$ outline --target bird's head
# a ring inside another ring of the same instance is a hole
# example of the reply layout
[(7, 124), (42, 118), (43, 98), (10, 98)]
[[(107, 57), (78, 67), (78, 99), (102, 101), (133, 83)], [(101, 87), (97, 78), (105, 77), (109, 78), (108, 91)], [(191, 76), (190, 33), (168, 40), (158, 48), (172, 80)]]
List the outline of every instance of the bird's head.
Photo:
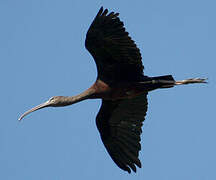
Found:
[(47, 103), (49, 107), (58, 107), (66, 105), (65, 103), (66, 101), (64, 100), (68, 97), (62, 96), (55, 96), (51, 97), (47, 102), (44, 103)]
[(50, 98), (50, 99), (43, 103), (39, 105), (34, 107), (31, 109), (27, 111), (23, 114), (20, 116), (19, 120), (22, 120), (26, 115), (30, 113), (46, 107), (58, 107), (68, 105), (66, 104), (65, 103), (65, 98), (67, 97), (61, 96), (54, 96)]

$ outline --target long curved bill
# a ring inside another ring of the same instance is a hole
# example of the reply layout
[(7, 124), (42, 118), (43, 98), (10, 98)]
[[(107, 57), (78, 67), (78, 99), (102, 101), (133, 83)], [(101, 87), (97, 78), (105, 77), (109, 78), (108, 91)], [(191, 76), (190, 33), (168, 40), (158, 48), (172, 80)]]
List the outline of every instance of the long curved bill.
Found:
[(46, 107), (50, 106), (50, 101), (47, 101), (39, 105), (34, 107), (31, 109), (27, 111), (23, 114), (22, 114), (18, 120), (21, 121), (24, 117), (30, 113), (38, 110)]

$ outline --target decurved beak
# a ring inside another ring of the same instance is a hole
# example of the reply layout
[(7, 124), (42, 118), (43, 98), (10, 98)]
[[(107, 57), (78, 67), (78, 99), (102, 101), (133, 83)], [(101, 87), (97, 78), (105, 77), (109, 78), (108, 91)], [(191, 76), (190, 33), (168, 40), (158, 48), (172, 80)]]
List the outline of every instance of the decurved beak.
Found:
[(39, 105), (34, 107), (31, 109), (27, 111), (23, 114), (22, 114), (18, 120), (21, 121), (24, 117), (30, 113), (38, 110), (43, 108), (48, 107), (51, 105), (50, 101), (49, 100)]

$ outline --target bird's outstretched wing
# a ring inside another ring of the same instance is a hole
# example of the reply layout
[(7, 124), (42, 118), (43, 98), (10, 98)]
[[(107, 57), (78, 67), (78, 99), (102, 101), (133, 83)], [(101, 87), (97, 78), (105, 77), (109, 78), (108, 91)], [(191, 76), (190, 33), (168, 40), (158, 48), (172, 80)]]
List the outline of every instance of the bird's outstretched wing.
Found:
[(131, 169), (136, 173), (136, 165), (141, 168), (141, 163), (138, 157), (140, 149), (141, 151), (140, 136), (142, 130), (141, 128), (146, 115), (147, 107), (147, 94), (144, 94), (131, 99), (117, 100), (118, 101), (102, 100), (102, 105), (98, 114), (96, 118), (96, 124), (101, 136), (102, 141), (111, 157), (116, 164), (122, 169), (130, 173)]
[(119, 14), (112, 12), (108, 14), (108, 10), (106, 8), (104, 11), (102, 6), (92, 23), (88, 31), (86, 36), (85, 45), (87, 49), (91, 54), (93, 56), (97, 66), (98, 74), (98, 78), (102, 80), (107, 83), (112, 82), (127, 81), (131, 81), (138, 80), (139, 77), (143, 75), (143, 67), (141, 59), (141, 55), (139, 50), (133, 40), (129, 37), (128, 32), (125, 31), (124, 25), (122, 21), (118, 17)]

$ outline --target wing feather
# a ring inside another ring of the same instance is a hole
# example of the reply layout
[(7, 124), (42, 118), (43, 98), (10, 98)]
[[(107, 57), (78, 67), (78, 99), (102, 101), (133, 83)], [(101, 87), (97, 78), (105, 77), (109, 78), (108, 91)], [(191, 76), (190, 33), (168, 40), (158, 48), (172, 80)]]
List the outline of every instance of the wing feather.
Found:
[(130, 37), (126, 31), (123, 23), (118, 17), (119, 14), (112, 12), (108, 14), (108, 10), (106, 8), (104, 11), (102, 6), (92, 23), (87, 33), (86, 38), (85, 45), (87, 49), (91, 54), (96, 62), (98, 73), (98, 78), (109, 84), (116, 82), (125, 81), (131, 81), (138, 80), (143, 74), (143, 68), (140, 51), (134, 42)]
[(147, 108), (147, 94), (144, 94), (137, 97), (130, 99), (118, 100), (114, 101), (104, 100), (102, 101), (102, 105), (96, 119), (96, 124), (101, 136), (101, 138), (108, 152), (115, 163), (122, 169), (130, 173), (131, 169), (136, 173), (136, 166), (141, 167), (141, 163), (138, 157), (139, 155), (139, 151), (141, 150), (140, 137), (142, 131), (141, 128), (146, 114)]

